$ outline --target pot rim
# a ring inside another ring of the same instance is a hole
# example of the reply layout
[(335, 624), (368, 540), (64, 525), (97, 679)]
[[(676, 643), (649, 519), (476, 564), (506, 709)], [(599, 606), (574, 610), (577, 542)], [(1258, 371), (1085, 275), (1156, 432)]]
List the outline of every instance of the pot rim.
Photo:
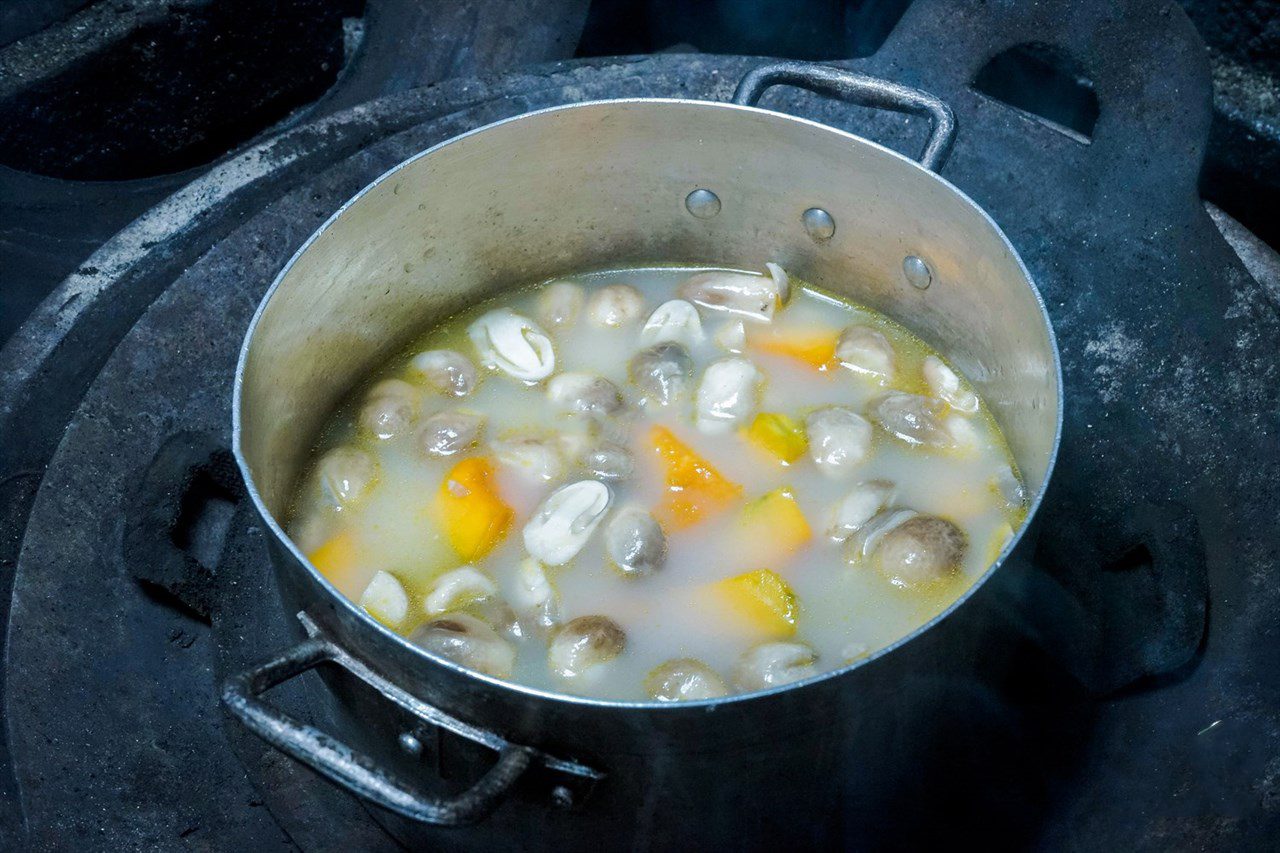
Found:
[[(281, 269), (261, 299), (248, 326), (239, 353), (232, 391), (232, 451), (251, 502), (274, 538), (302, 565), (334, 601), (386, 640), (427, 661), (500, 690), (507, 690), (527, 698), (605, 710), (713, 710), (719, 706), (765, 699), (786, 692), (801, 690), (844, 675), (887, 655), (921, 635), (954, 612), (990, 579), (1020, 542), (1039, 509), (1052, 478), (1059, 451), (1064, 423), (1064, 384), (1058, 341), (1043, 297), (1019, 253), (987, 211), (940, 174), (925, 168), (917, 161), (869, 139), (820, 122), (769, 109), (724, 102), (674, 98), (623, 98), (594, 100), (554, 106), (515, 115), (473, 129), (440, 142), (392, 166), (340, 206), (301, 245)], [(1054, 435), (1042, 485), (1022, 523), (991, 565), (942, 611), (899, 639), (852, 663), (793, 682), (766, 689), (711, 699), (675, 702), (611, 700), (554, 692), (487, 675), (426, 651), (378, 622), (328, 581), (303, 554), (263, 502), (241, 448), (241, 403), (245, 366), (258, 323), (280, 284), (301, 256), (340, 217), (367, 194), (407, 166), (439, 150), (495, 128), (535, 116), (571, 110), (630, 105), (674, 105), (754, 113), (838, 135), (856, 146), (868, 146), (921, 172), (944, 185), (987, 222), (1015, 260), (1037, 304), (1048, 338), (1057, 392)]]

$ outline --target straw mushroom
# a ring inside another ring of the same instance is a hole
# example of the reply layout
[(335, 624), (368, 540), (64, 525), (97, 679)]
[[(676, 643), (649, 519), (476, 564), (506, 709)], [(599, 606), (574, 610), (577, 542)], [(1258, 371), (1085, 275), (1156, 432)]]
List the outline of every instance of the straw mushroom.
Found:
[(517, 566), (514, 592), (508, 597), (514, 609), (538, 631), (545, 633), (560, 622), (560, 600), (542, 564), (532, 557), (527, 557)]
[(884, 480), (871, 480), (857, 483), (854, 488), (833, 506), (827, 531), (828, 537), (837, 542), (844, 542), (860, 529), (885, 507), (890, 500), (894, 490), (893, 484)]
[(418, 436), (420, 449), (429, 456), (448, 457), (464, 451), (476, 445), (486, 422), (485, 415), (463, 410), (451, 410), (437, 413), (426, 419), (419, 430)]
[(629, 379), (640, 391), (639, 403), (643, 406), (653, 406), (664, 407), (670, 405), (685, 394), (692, 381), (693, 361), (686, 349), (677, 342), (665, 342), (648, 347), (635, 355), (629, 363)]
[(638, 321), (644, 309), (644, 299), (640, 292), (632, 286), (623, 284), (613, 284), (598, 289), (587, 299), (586, 310), (589, 320), (599, 326), (610, 328), (619, 328)]
[(740, 657), (734, 668), (733, 681), (742, 690), (762, 690), (798, 681), (816, 673), (817, 652), (806, 643), (793, 641), (763, 643), (753, 647)]
[(547, 565), (561, 565), (572, 559), (584, 546), (605, 515), (612, 501), (612, 495), (607, 485), (595, 480), (582, 480), (563, 486), (544, 499), (523, 529), (523, 537), (526, 548), (531, 555)]
[(389, 379), (378, 383), (371, 388), (358, 415), (358, 427), (380, 440), (388, 440), (408, 431), (415, 419), (421, 395), (420, 390), (410, 383), (396, 379)]
[(613, 482), (628, 480), (635, 472), (635, 460), (632, 452), (620, 444), (606, 440), (600, 440), (585, 450), (580, 459), (581, 466), (596, 479)]
[(424, 611), (430, 616), (464, 608), (469, 605), (495, 595), (498, 590), (493, 582), (472, 565), (464, 565), (440, 575), (435, 581), (423, 602)]
[(661, 702), (690, 701), (719, 698), (728, 695), (729, 689), (719, 674), (700, 661), (692, 658), (680, 658), (666, 661), (653, 669), (644, 680), (644, 689), (651, 698)]
[(378, 475), (379, 467), (373, 456), (366, 452), (352, 447), (340, 447), (325, 453), (318, 465), (318, 479), (321, 491), (327, 502), (341, 510), (360, 500), (370, 490)]
[(941, 448), (951, 447), (954, 442), (944, 423), (945, 407), (940, 401), (924, 396), (894, 391), (880, 398), (872, 407), (870, 412), (872, 419), (888, 433), (909, 444)]
[(693, 347), (702, 341), (704, 337), (701, 320), (696, 307), (691, 303), (682, 299), (673, 299), (662, 304), (652, 312), (640, 332), (639, 339), (640, 345), (646, 347), (668, 342), (678, 343), (686, 347)]
[(538, 319), (543, 326), (554, 331), (573, 327), (581, 313), (585, 302), (585, 295), (580, 285), (570, 282), (555, 282), (543, 289), (538, 298), (536, 311)]
[(923, 360), (922, 370), (926, 383), (934, 396), (945, 402), (958, 411), (966, 413), (972, 413), (978, 411), (979, 401), (973, 391), (963, 387), (959, 376), (944, 362), (936, 356), (930, 355)]
[(563, 679), (574, 680), (590, 675), (600, 667), (618, 657), (626, 647), (626, 634), (616, 622), (602, 615), (590, 615), (576, 618), (563, 625), (552, 638), (548, 652), (548, 663), (553, 673)]
[(428, 621), (413, 634), (412, 641), (424, 650), (439, 655), (456, 663), (495, 677), (510, 678), (516, 658), (515, 648), (481, 619), (466, 613), (449, 613)]
[(555, 351), (547, 334), (530, 319), (506, 308), (488, 311), (468, 327), (468, 334), (485, 366), (499, 370), (520, 381), (535, 382), (544, 379), (555, 370)]
[(855, 325), (844, 330), (837, 341), (835, 356), (842, 366), (856, 373), (886, 380), (893, 376), (895, 359), (893, 347), (883, 333), (871, 327), (863, 325)]
[(805, 423), (810, 457), (822, 473), (831, 478), (837, 479), (851, 476), (869, 452), (872, 436), (872, 427), (868, 421), (850, 409), (838, 406), (828, 406), (810, 413), (806, 418)]
[(562, 476), (565, 470), (565, 461), (559, 449), (559, 443), (553, 439), (530, 436), (517, 436), (509, 438), (491, 441), (489, 446), (498, 461), (521, 475), (524, 479), (536, 482), (546, 482), (555, 480)]
[(697, 391), (695, 424), (700, 431), (710, 434), (720, 434), (727, 433), (749, 418), (755, 411), (764, 376), (752, 362), (738, 356), (728, 356), (712, 362), (705, 370)]
[(624, 406), (621, 392), (612, 382), (600, 376), (581, 372), (567, 372), (555, 376), (547, 383), (547, 395), (549, 400), (560, 409), (570, 414), (597, 417), (605, 417), (617, 414)]
[(778, 308), (790, 298), (790, 281), (784, 270), (776, 264), (769, 263), (767, 276), (729, 271), (718, 271), (695, 274), (681, 284), (678, 293), (684, 299), (706, 309), (726, 312), (754, 322), (771, 322)]
[(476, 368), (470, 360), (457, 351), (446, 349), (436, 349), (418, 353), (409, 361), (409, 374), (420, 379), (440, 394), (456, 397), (464, 397), (471, 393), (477, 385), (478, 375)]
[(648, 575), (661, 568), (667, 558), (667, 544), (665, 535), (661, 527), (651, 514), (637, 507), (628, 507), (619, 511), (611, 518), (604, 531), (604, 544), (607, 557), (617, 570), (627, 577), (640, 577)]
[(395, 576), (385, 571), (378, 571), (372, 578), (360, 597), (359, 604), (367, 612), (382, 623), (393, 626), (403, 621), (407, 615), (409, 604), (408, 596), (403, 586)]
[(912, 586), (939, 580), (958, 573), (967, 549), (967, 535), (952, 522), (935, 516), (919, 514), (897, 525), (883, 535), (872, 553), (873, 560), (880, 572), (897, 585)]

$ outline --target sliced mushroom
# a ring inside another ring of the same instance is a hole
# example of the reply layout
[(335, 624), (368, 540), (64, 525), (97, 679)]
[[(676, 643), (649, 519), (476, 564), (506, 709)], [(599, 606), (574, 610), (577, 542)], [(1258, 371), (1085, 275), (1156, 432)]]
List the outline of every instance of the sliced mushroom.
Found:
[(764, 377), (760, 370), (751, 362), (740, 357), (730, 356), (712, 362), (705, 370), (697, 392), (695, 424), (700, 431), (710, 434), (720, 434), (728, 432), (752, 416), (755, 411)]
[(466, 357), (457, 351), (446, 349), (438, 349), (420, 352), (409, 361), (409, 375), (421, 378), (426, 384), (441, 394), (456, 397), (464, 397), (471, 393), (477, 385), (478, 375), (474, 364)]
[(612, 620), (600, 614), (575, 618), (557, 630), (550, 643), (548, 653), (548, 662), (553, 674), (565, 679), (578, 679), (616, 658), (626, 647), (626, 633)]
[(1025, 487), (1010, 465), (1006, 464), (1000, 466), (990, 480), (990, 485), (992, 489), (1005, 503), (1008, 508), (1019, 508), (1025, 505), (1026, 499)]
[(895, 355), (892, 345), (883, 333), (871, 327), (863, 325), (857, 325), (848, 328), (841, 334), (837, 342), (835, 353), (836, 359), (845, 367), (856, 373), (884, 379), (891, 378), (894, 372)]
[(497, 589), (493, 582), (473, 566), (465, 565), (439, 575), (422, 603), (427, 615), (434, 616), (450, 611), (462, 609), (473, 603), (496, 595)]
[(831, 521), (827, 529), (827, 536), (837, 542), (844, 542), (866, 524), (885, 507), (892, 497), (894, 485), (886, 480), (872, 480), (859, 483), (832, 508)]
[(947, 403), (956, 410), (967, 413), (977, 412), (979, 405), (978, 397), (970, 390), (964, 388), (958, 375), (944, 362), (936, 356), (930, 355), (923, 360), (922, 370), (926, 383), (935, 397)]
[(910, 586), (942, 579), (958, 572), (967, 549), (967, 535), (952, 522), (931, 515), (916, 515), (891, 529), (883, 535), (872, 553), (873, 561), (882, 574), (898, 585)]
[(680, 658), (666, 661), (653, 669), (645, 678), (644, 689), (651, 698), (661, 702), (692, 701), (718, 698), (728, 695), (729, 690), (723, 679), (710, 667), (698, 660), (691, 658)]
[(407, 432), (414, 422), (421, 396), (420, 390), (404, 380), (391, 379), (377, 383), (368, 393), (358, 416), (358, 426), (380, 440), (387, 440)]
[(436, 413), (424, 421), (418, 433), (419, 446), (427, 455), (445, 457), (454, 455), (475, 446), (479, 442), (486, 420), (483, 414), (462, 410), (454, 410)]
[(775, 264), (767, 264), (769, 276), (727, 271), (719, 271), (695, 274), (681, 284), (678, 293), (682, 298), (704, 308), (726, 312), (754, 322), (771, 322), (779, 306), (790, 298), (790, 282), (785, 272)]
[(506, 308), (489, 311), (468, 326), (468, 334), (485, 366), (500, 370), (519, 380), (532, 382), (544, 379), (555, 370), (555, 354), (551, 341), (545, 332), (531, 320)]
[(596, 480), (583, 480), (558, 488), (542, 502), (524, 528), (523, 537), (526, 548), (531, 555), (548, 565), (561, 565), (572, 559), (583, 547), (608, 510), (612, 497), (608, 486)]
[(918, 515), (914, 510), (904, 509), (886, 509), (878, 513), (864, 524), (846, 541), (845, 554), (847, 561), (856, 565), (864, 563), (875, 550), (883, 536), (902, 524)]
[(515, 573), (515, 590), (509, 598), (513, 607), (539, 632), (544, 632), (559, 624), (561, 607), (559, 597), (547, 574), (544, 566), (531, 556), (521, 561)]
[(670, 405), (685, 394), (692, 381), (693, 361), (686, 349), (678, 343), (668, 342), (649, 347), (634, 355), (629, 365), (629, 376), (632, 383), (640, 390), (640, 405), (664, 407)]
[(661, 304), (651, 314), (641, 330), (638, 340), (641, 346), (647, 347), (662, 343), (673, 342), (690, 348), (701, 342), (704, 338), (701, 320), (696, 307), (691, 303), (682, 299), (674, 299)]
[(571, 414), (598, 417), (614, 416), (623, 409), (623, 399), (620, 391), (612, 382), (600, 376), (579, 372), (567, 372), (553, 377), (547, 384), (547, 398), (560, 409)]
[(798, 681), (815, 674), (818, 653), (805, 642), (770, 642), (757, 645), (747, 651), (737, 662), (734, 669), (733, 678), (736, 685), (743, 690), (762, 690)]
[(628, 507), (619, 511), (611, 518), (604, 531), (604, 544), (607, 557), (619, 572), (628, 577), (639, 577), (646, 576), (661, 568), (667, 558), (667, 544), (666, 537), (661, 527), (651, 514), (637, 507)]
[(548, 438), (520, 436), (490, 442), (490, 447), (498, 461), (519, 473), (526, 479), (537, 482), (545, 482), (555, 480), (562, 476), (565, 470), (565, 463), (556, 440)]
[(964, 415), (956, 413), (951, 413), (944, 418), (943, 426), (950, 438), (952, 447), (964, 455), (971, 455), (981, 447), (982, 439), (972, 419)]
[(395, 626), (402, 622), (408, 614), (409, 599), (404, 587), (394, 575), (384, 571), (378, 571), (363, 591), (359, 601), (360, 606), (377, 620), (389, 626)]
[(601, 288), (592, 293), (587, 302), (586, 308), (589, 319), (597, 325), (612, 328), (617, 328), (631, 324), (639, 320), (644, 309), (644, 298), (635, 287), (623, 284), (613, 284)]
[(913, 445), (923, 445), (938, 448), (945, 448), (953, 446), (953, 439), (944, 424), (945, 407), (941, 402), (928, 397), (900, 392), (891, 392), (878, 400), (871, 408), (871, 418), (887, 432), (901, 440)]
[(368, 492), (376, 480), (379, 470), (376, 460), (367, 452), (351, 447), (339, 447), (325, 454), (318, 464), (318, 479), (323, 496), (333, 506), (342, 509), (354, 504)]
[(713, 335), (715, 342), (723, 349), (731, 353), (740, 354), (746, 350), (746, 329), (742, 320), (731, 318), (722, 323)]
[(430, 620), (414, 633), (412, 640), (421, 648), (459, 664), (495, 677), (509, 678), (513, 670), (516, 654), (514, 647), (500, 636), (492, 627), (476, 617), (465, 613), (452, 613)]
[(585, 304), (585, 295), (581, 286), (571, 282), (557, 282), (546, 286), (538, 296), (536, 312), (539, 320), (545, 327), (552, 330), (564, 329), (574, 326)]
[(599, 440), (584, 451), (580, 459), (581, 466), (596, 479), (612, 482), (620, 482), (631, 478), (635, 470), (635, 462), (633, 454), (625, 447), (609, 440)]
[(844, 478), (852, 475), (869, 452), (872, 438), (872, 427), (868, 421), (850, 409), (837, 406), (828, 406), (809, 413), (805, 422), (810, 457), (822, 473), (831, 478)]

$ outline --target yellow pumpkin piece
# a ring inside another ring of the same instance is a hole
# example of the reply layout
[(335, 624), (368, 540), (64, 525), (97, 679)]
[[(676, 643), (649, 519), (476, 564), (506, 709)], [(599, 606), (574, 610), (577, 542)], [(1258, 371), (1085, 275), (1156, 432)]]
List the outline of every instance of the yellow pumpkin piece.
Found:
[(740, 515), (738, 540), (750, 560), (758, 564), (762, 562), (777, 565), (792, 556), (812, 538), (812, 531), (797, 503), (794, 494), (789, 488), (783, 487), (772, 491), (746, 505)]
[(745, 433), (749, 440), (786, 464), (793, 462), (805, 454), (808, 444), (804, 425), (790, 416), (779, 413), (762, 412), (755, 417)]
[(986, 558), (986, 562), (988, 566), (994, 563), (999, 556), (1005, 546), (1014, 535), (1014, 530), (1009, 524), (1005, 523), (998, 526), (993, 533), (988, 543)]
[(655, 425), (650, 432), (650, 441), (663, 467), (667, 493), (656, 512), (659, 522), (671, 529), (679, 529), (690, 526), (723, 509), (740, 496), (743, 487), (726, 479), (711, 465), (665, 427)]
[(354, 566), (358, 555), (354, 534), (350, 531), (343, 531), (331, 537), (307, 555), (308, 560), (324, 575), (332, 580), (344, 574)]
[(813, 330), (781, 333), (771, 328), (769, 331), (753, 334), (749, 342), (751, 347), (762, 352), (787, 357), (801, 362), (816, 369), (826, 371), (834, 362), (838, 333), (830, 330)]
[(714, 587), (721, 600), (728, 604), (734, 614), (756, 631), (770, 637), (781, 638), (792, 637), (795, 633), (799, 606), (797, 597), (783, 578), (769, 569), (760, 569), (719, 581)]
[(505, 537), (513, 520), (514, 512), (499, 496), (492, 482), (494, 468), (489, 460), (482, 457), (473, 457), (458, 462), (446, 476), (441, 486), (437, 501), (440, 523), (450, 544), (461, 559), (469, 563), (482, 557), (490, 551)]
[(357, 571), (360, 553), (354, 533), (348, 529), (334, 535), (307, 554), (307, 558), (320, 573), (345, 594), (358, 598), (359, 592), (359, 585), (364, 580)]

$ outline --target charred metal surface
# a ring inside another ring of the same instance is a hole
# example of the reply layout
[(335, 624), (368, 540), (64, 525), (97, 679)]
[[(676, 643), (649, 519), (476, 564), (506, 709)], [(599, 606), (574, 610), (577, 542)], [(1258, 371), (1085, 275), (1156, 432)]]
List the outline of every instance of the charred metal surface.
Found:
[(73, 5), (85, 6), (65, 19), (30, 12), (30, 19), (50, 25), (0, 48), (0, 113), (8, 118), (0, 129), (0, 342), (7, 338), (41, 298), (74, 271), (101, 269), (87, 257), (138, 216), (194, 180), (216, 158), (220, 169), (243, 167), (261, 147), (223, 156), (270, 128), (272, 133), (386, 95), (457, 75), (474, 75), (572, 56), (585, 16), (586, 0), (545, 0), (513, 6), (496, 0), (463, 4), (388, 0), (329, 2), (278, 0), (269, 4), (100, 0), (94, 3), (50, 5), (43, 13), (69, 15)]
[[(1279, 614), (1276, 429), (1280, 327), (1275, 305), (1221, 238), (1196, 196), (1196, 174), (1208, 124), (1208, 77), (1199, 46), (1176, 9), (1157, 15), (1146, 2), (1113, 3), (1105, 14), (1079, 13), (1069, 46), (1092, 72), (1102, 109), (1090, 146), (970, 91), (971, 76), (998, 51), (1045, 33), (1052, 3), (996, 9), (940, 0), (916, 3), (878, 55), (852, 66), (931, 91), (953, 106), (961, 129), (945, 175), (989, 210), (1022, 253), (1046, 298), (1063, 353), (1069, 411), (1054, 493), (1044, 509), (1041, 572), (1007, 580), (1008, 613), (1028, 637), (954, 690), (957, 702), (987, 721), (977, 729), (947, 723), (956, 709), (921, 709), (939, 735), (896, 830), (905, 847), (966, 834), (1020, 846), (1157, 848), (1195, 838), (1217, 847), (1264, 848), (1279, 824), (1280, 700), (1273, 643)], [(598, 97), (668, 95), (725, 99), (756, 59), (667, 56), (549, 68), (482, 83), (456, 83), (379, 102), (287, 144), (296, 157), (242, 163), (253, 177), (223, 172), (101, 252), (98, 273), (69, 280), (0, 358), (0, 431), (22, 439), (0, 446), (2, 506), (23, 508), (31, 476), (48, 462), (16, 565), (4, 694), (17, 781), (31, 839), (97, 846), (176, 846), (185, 832), (223, 850), (293, 841), (305, 849), (394, 849), (376, 816), (218, 717), (216, 683), (292, 639), (266, 574), (263, 536), (241, 511), (217, 567), (221, 599), (211, 629), (137, 592), (120, 552), (121, 504), (164, 441), (182, 429), (226, 436), (234, 354), (254, 305), (282, 263), (322, 218), (384, 168), (459, 131), (540, 106)], [(870, 113), (781, 89), (764, 102), (843, 127), (912, 155), (924, 140), (924, 123)], [(336, 725), (323, 682), (308, 675), (275, 699), (304, 717)], [(466, 846), (527, 831), (531, 813), (503, 807), (483, 826), (495, 835), (429, 835), (436, 844)], [(849, 814), (845, 841), (894, 815)], [(1080, 682), (1102, 690), (1129, 683), (1117, 696), (1091, 697)], [(1206, 580), (1210, 601), (1207, 636), (1199, 591)], [(228, 737), (255, 787), (225, 748)], [(981, 781), (958, 792), (956, 778)]]

